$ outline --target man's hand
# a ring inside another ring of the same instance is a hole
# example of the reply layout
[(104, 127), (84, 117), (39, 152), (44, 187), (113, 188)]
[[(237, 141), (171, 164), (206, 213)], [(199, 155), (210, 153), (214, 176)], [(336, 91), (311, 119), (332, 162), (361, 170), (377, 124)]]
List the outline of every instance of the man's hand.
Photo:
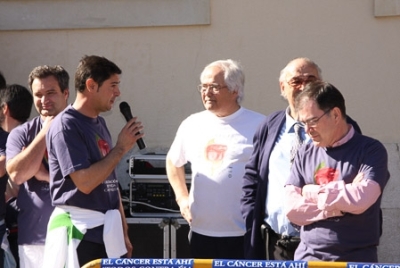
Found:
[(56, 116), (46, 116), (44, 120), (43, 121), (42, 125), (42, 129), (46, 134), (48, 130), (51, 124), (51, 123), (55, 117)]
[(179, 204), (181, 214), (182, 216), (189, 224), (190, 225), (192, 221), (192, 218), (189, 206), (189, 197), (182, 197), (177, 200), (178, 206)]
[(364, 178), (364, 174), (362, 173), (358, 173), (356, 177), (354, 178), (352, 183), (360, 183)]
[(321, 186), (320, 185), (312, 184), (306, 184), (308, 185), (304, 185), (302, 189), (302, 196), (307, 199), (306, 200), (316, 203), (318, 202), (318, 194), (321, 188)]
[(49, 172), (45, 167), (43, 163), (41, 163), (41, 164), (38, 171), (35, 175), (35, 178), (40, 181), (44, 181), (49, 182)]
[(141, 132), (143, 128), (141, 122), (136, 122), (137, 117), (135, 117), (130, 120), (127, 123), (121, 131), (118, 136), (117, 142), (115, 147), (122, 149), (125, 153), (129, 151), (134, 145), (138, 139), (143, 137), (145, 135)]

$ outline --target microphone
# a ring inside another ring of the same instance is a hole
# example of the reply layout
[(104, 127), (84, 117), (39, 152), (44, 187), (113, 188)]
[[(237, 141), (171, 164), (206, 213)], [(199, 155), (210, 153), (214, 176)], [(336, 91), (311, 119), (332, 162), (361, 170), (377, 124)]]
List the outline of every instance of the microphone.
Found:
[[(126, 120), (127, 121), (131, 120), (133, 118), (129, 104), (126, 102), (121, 102), (119, 106), (120, 110), (121, 114), (122, 113)], [(137, 140), (137, 144), (140, 150), (147, 148), (142, 138), (141, 138)], [(139, 132), (135, 134), (137, 135), (140, 134)]]

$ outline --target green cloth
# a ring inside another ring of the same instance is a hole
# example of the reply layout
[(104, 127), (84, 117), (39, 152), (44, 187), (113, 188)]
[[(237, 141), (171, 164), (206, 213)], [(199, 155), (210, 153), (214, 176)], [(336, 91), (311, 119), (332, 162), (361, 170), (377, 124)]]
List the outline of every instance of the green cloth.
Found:
[(69, 213), (62, 213), (53, 218), (48, 227), (48, 231), (61, 227), (66, 227), (67, 229), (68, 241), (68, 245), (72, 239), (75, 239), (82, 240), (84, 234), (77, 229), (73, 224)]

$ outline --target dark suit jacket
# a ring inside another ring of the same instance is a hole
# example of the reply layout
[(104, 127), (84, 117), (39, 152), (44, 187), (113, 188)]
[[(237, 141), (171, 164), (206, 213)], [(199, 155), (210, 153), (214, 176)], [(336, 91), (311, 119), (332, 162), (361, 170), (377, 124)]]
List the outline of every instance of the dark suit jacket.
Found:
[[(254, 151), (245, 168), (245, 174), (243, 180), (243, 191), (241, 201), (241, 209), (246, 225), (245, 242), (245, 259), (265, 260), (266, 256), (265, 251), (265, 245), (261, 236), (261, 225), (263, 224), (265, 216), (265, 201), (267, 197), (268, 175), (269, 171), (268, 166), (269, 158), (274, 146), (276, 140), (282, 126), (286, 122), (285, 110), (271, 113), (260, 126), (256, 132), (253, 141)], [(347, 116), (347, 121), (354, 126), (355, 131), (361, 133), (361, 130), (356, 122)]]

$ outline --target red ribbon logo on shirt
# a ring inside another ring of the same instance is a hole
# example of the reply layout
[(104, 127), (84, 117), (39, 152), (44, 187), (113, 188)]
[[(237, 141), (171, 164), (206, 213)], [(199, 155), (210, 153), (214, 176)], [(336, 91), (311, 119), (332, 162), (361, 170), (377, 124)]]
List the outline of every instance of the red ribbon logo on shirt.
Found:
[(110, 149), (108, 144), (105, 140), (101, 139), (97, 134), (96, 136), (97, 144), (99, 149), (102, 156), (104, 157), (109, 153)]
[(325, 165), (326, 164), (323, 163), (319, 164), (315, 172), (314, 173), (314, 181), (316, 184), (323, 185), (328, 184), (329, 182), (337, 180), (339, 176), (339, 171), (333, 168), (325, 167)]

